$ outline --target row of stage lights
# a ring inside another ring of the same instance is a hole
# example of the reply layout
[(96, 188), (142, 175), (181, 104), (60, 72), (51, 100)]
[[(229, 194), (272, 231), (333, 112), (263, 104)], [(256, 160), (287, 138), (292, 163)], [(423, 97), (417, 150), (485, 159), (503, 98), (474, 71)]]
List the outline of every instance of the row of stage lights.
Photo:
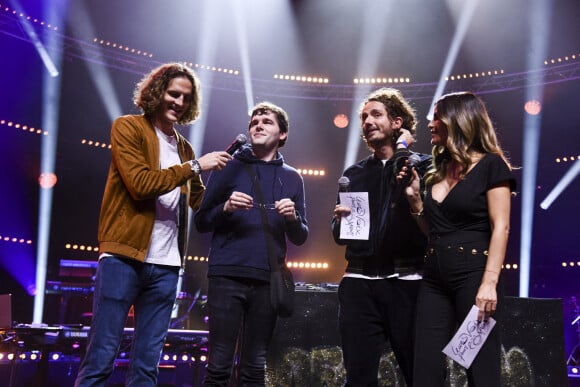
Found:
[(321, 177), (326, 175), (326, 174), (325, 170), (307, 169), (297, 169), (298, 173), (304, 176), (319, 176)]
[[(330, 268), (329, 264), (325, 262), (308, 262), (290, 261), (286, 262), (287, 267), (293, 269), (316, 270), (326, 270)], [(199, 256), (187, 256), (186, 260), (190, 262), (198, 262), (203, 263), (209, 261), (209, 257)]]
[(111, 42), (96, 38), (95, 39), (94, 37), (93, 42), (105, 47), (109, 47), (118, 49), (125, 52), (143, 56), (151, 58), (153, 57), (153, 54), (148, 52), (129, 47), (124, 45), (113, 42)]
[(564, 62), (573, 61), (579, 58), (580, 58), (580, 54), (570, 54), (572, 55), (567, 55), (563, 57), (554, 58), (547, 60), (544, 61), (544, 65), (549, 65), (560, 64)]
[[(42, 355), (41, 351), (35, 350), (30, 351), (22, 352), (7, 351), (0, 352), (0, 362), (12, 362), (17, 360), (22, 362), (31, 361), (39, 361), (42, 359)], [(66, 357), (63, 353), (59, 352), (51, 352), (48, 356), (49, 361), (58, 361), (62, 360)]]
[(100, 251), (98, 246), (91, 246), (79, 244), (66, 243), (65, 245), (65, 249), (69, 250), (73, 250), (86, 251), (92, 252), (92, 251), (96, 252)]
[(482, 77), (500, 75), (504, 74), (504, 69), (499, 69), (501, 70), (494, 70), (482, 71), (480, 74), (479, 72), (466, 74), (462, 74), (447, 76), (445, 79), (446, 81), (450, 81), (468, 79), (478, 78)]
[(32, 241), (33, 240), (16, 237), (4, 235), (5, 236), (0, 235), (0, 241), (15, 243), (31, 245), (32, 243)]
[(561, 163), (576, 162), (574, 161), (580, 160), (580, 155), (575, 156), (573, 155), (571, 156), (569, 156), (557, 157), (555, 160), (556, 163)]
[(207, 65), (203, 65), (195, 63), (189, 62), (182, 62), (191, 67), (196, 69), (200, 69), (204, 70), (217, 72), (232, 75), (239, 75), (239, 71), (238, 70), (230, 69), (219, 67)]
[(26, 19), (26, 21), (39, 25), (50, 30), (58, 31), (60, 29), (56, 26), (54, 26), (50, 24), (36, 18), (32, 18), (31, 16), (28, 16), (14, 9), (12, 9), (8, 6), (4, 6), (0, 3), (0, 9), (3, 9), (4, 12), (12, 14), (15, 16)]
[(515, 264), (505, 263), (503, 264), (502, 265), (502, 269), (505, 270), (517, 270), (519, 267), (519, 265), (514, 263)]
[(406, 77), (387, 77), (389, 78), (381, 77), (371, 78), (357, 78), (353, 79), (353, 84), (396, 84), (411, 83), (410, 78)]
[(111, 149), (111, 145), (104, 142), (97, 141), (85, 139), (81, 139), (81, 144), (98, 148), (104, 148)]
[[(27, 361), (36, 362), (42, 360), (42, 355), (41, 351), (35, 350), (23, 352), (8, 351), (0, 352), (0, 363), (5, 362), (12, 362), (16, 361), (27, 362)], [(161, 361), (175, 363), (175, 362), (188, 363), (207, 362), (207, 354), (201, 354), (197, 355), (185, 352), (184, 352), (182, 353), (163, 353), (161, 357)], [(71, 361), (71, 355), (67, 355), (61, 352), (51, 352), (48, 359), (53, 362), (62, 361)], [(119, 355), (119, 360), (124, 360), (130, 356), (126, 353), (121, 352)]]
[(39, 128), (29, 127), (28, 125), (6, 120), (4, 119), (0, 119), (0, 125), (4, 126), (13, 127), (16, 129), (20, 129), (25, 132), (41, 135), (48, 135), (48, 132), (43, 130)]
[[(153, 53), (151, 53), (137, 49), (129, 47), (120, 43), (112, 42), (97, 38), (93, 38), (93, 42), (101, 46), (108, 48), (118, 49), (127, 53), (129, 53), (150, 58), (153, 58)], [(182, 63), (192, 68), (222, 73), (232, 75), (239, 75), (239, 70), (230, 69), (217, 66), (206, 65), (190, 62), (184, 61)]]
[(329, 79), (327, 78), (315, 76), (301, 75), (274, 74), (273, 78), (275, 79), (282, 80), (286, 80), (300, 82), (308, 83), (325, 84), (329, 84)]
[(564, 268), (580, 268), (580, 261), (563, 261), (560, 265)]
[(195, 363), (199, 362), (203, 363), (207, 362), (207, 355), (201, 354), (197, 356), (187, 353), (176, 354), (168, 353), (163, 353), (161, 357), (161, 362), (168, 362)]

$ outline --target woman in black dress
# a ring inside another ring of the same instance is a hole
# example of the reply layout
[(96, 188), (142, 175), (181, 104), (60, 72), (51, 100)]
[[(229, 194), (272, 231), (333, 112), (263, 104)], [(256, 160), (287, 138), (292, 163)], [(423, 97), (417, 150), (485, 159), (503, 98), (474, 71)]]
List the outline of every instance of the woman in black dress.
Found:
[[(406, 192), (412, 212), (429, 238), (423, 282), (418, 298), (414, 381), (416, 386), (443, 386), (445, 378), (445, 356), (441, 351), (449, 341), (474, 304), (479, 308), (478, 320), (485, 321), (496, 311), (497, 305), (501, 300), (500, 275), (508, 239), (510, 211), (510, 193), (516, 188), (510, 167), (497, 141), (495, 131), (482, 100), (470, 91), (445, 95), (436, 102), (433, 118), (429, 124), (433, 149), (433, 165), (425, 176), (425, 194), (421, 195), (419, 178), (415, 171)], [(501, 366), (501, 347), (498, 325), (492, 331), (467, 372), (469, 386), (500, 386)], [(407, 171), (405, 167), (399, 178)]]

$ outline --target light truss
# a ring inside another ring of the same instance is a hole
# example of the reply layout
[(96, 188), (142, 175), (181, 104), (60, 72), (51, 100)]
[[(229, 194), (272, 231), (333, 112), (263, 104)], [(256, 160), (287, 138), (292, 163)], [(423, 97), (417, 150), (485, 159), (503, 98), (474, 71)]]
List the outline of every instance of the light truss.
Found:
[[(522, 89), (532, 86), (534, 82), (545, 85), (580, 79), (580, 59), (557, 65), (549, 65), (544, 68), (522, 72), (456, 80), (447, 82), (444, 92), (467, 89), (480, 94), (489, 94)], [(91, 41), (86, 41), (63, 35), (63, 54), (65, 58), (96, 63), (122, 71), (137, 74), (143, 74), (163, 63), (159, 60), (113, 48)], [(268, 79), (252, 78), (253, 92), (262, 98), (271, 97), (335, 101), (352, 101), (355, 97), (358, 85), (341, 85), (306, 83), (276, 79)], [(372, 84), (370, 86), (392, 86), (402, 91), (409, 100), (432, 99), (437, 87), (437, 82), (430, 83)], [(216, 72), (215, 76), (203, 87), (245, 94), (243, 76)], [(17, 15), (9, 13), (0, 13), (0, 33), (33, 44), (19, 23)], [(46, 33), (60, 34), (60, 32), (46, 29), (40, 26), (34, 26), (39, 34)], [(195, 68), (199, 72), (212, 70)], [(194, 62), (185, 58), (183, 62)]]

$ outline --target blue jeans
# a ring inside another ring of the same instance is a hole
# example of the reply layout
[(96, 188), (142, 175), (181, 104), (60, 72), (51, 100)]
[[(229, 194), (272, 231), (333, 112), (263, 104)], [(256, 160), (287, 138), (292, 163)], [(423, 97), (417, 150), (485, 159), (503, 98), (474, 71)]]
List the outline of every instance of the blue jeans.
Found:
[(276, 315), (270, 304), (270, 288), (268, 283), (251, 279), (224, 277), (209, 277), (208, 287), (209, 327), (209, 356), (204, 386), (227, 386), (233, 371), (236, 343), (238, 344), (238, 359), (237, 386), (265, 386), (265, 368), (267, 352), (272, 336), (276, 321)]
[(134, 305), (135, 328), (131, 353), (131, 359), (126, 378), (127, 386), (155, 386), (157, 382), (159, 360), (171, 318), (171, 314), (176, 295), (179, 267), (175, 267), (143, 263), (130, 259), (109, 256), (101, 258), (97, 270), (93, 306), (93, 317), (85, 355), (81, 363), (75, 386), (79, 387), (92, 386), (105, 386), (114, 369), (114, 363), (122, 338), (125, 324), (130, 307)]

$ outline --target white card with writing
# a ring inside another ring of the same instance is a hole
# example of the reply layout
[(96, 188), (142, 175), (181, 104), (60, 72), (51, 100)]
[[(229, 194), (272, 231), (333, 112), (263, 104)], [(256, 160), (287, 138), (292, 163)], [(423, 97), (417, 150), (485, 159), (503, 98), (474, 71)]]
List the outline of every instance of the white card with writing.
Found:
[(368, 192), (340, 192), (339, 195), (340, 204), (351, 209), (350, 215), (345, 217), (343, 216), (340, 223), (340, 239), (363, 240), (368, 240), (369, 236), (370, 222), (370, 218), (368, 198)]
[(472, 362), (487, 339), (489, 334), (497, 322), (491, 317), (485, 322), (478, 322), (478, 307), (473, 305), (470, 311), (456, 333), (451, 340), (442, 351), (446, 355), (467, 369), (471, 366)]

